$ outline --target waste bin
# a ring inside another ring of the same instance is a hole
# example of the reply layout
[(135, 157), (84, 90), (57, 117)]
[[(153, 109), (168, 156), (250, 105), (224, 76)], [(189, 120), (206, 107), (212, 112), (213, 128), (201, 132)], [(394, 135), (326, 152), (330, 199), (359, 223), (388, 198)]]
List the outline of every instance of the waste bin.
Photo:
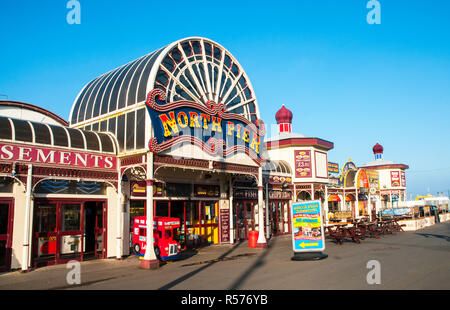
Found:
[(258, 239), (259, 233), (258, 231), (249, 231), (249, 236), (248, 243), (249, 247), (254, 248), (256, 248), (256, 244)]

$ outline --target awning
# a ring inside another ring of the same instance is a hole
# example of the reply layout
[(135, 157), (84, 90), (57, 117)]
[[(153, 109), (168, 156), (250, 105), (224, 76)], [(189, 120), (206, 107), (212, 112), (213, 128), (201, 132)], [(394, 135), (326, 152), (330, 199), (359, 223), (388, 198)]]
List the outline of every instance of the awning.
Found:
[(337, 195), (334, 194), (330, 196), (328, 200), (330, 202), (337, 202), (341, 201), (340, 197)]

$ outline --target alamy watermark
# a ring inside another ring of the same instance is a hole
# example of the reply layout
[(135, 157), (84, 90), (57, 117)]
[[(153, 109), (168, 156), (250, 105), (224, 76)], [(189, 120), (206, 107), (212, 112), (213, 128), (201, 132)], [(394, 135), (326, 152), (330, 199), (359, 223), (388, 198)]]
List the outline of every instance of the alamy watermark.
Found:
[(381, 6), (379, 1), (375, 0), (370, 0), (369, 2), (368, 0), (366, 7), (367, 9), (371, 9), (368, 13), (366, 17), (367, 23), (370, 24), (381, 24)]
[(367, 283), (370, 285), (377, 284), (381, 284), (381, 265), (379, 261), (375, 260), (371, 260), (367, 262), (366, 268), (371, 270), (368, 273), (366, 277)]
[(75, 24), (81, 24), (81, 6), (79, 1), (75, 0), (71, 0), (67, 2), (66, 7), (66, 8), (71, 10), (67, 13), (66, 18), (67, 23), (72, 25)]
[(72, 260), (66, 264), (66, 268), (71, 270), (67, 273), (66, 278), (66, 280), (67, 284), (72, 285), (77, 285), (81, 284), (81, 267), (80, 262)]

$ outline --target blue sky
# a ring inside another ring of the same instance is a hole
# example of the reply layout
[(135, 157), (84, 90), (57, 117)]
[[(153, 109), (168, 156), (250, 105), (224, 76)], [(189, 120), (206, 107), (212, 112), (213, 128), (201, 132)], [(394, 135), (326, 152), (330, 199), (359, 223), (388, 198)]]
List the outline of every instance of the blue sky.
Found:
[(294, 113), (293, 131), (334, 142), (335, 148), (329, 152), (329, 160), (343, 165), (350, 157), (358, 166), (373, 160), (372, 147), (377, 141), (385, 147), (384, 159), (410, 165), (407, 175), (408, 191), (414, 195), (429, 191), (433, 194), (450, 189), (450, 1), (381, 0), (381, 25), (370, 25), (366, 22), (367, 0), (299, 1), (169, 1), (103, 1), (81, 0), (81, 25), (70, 25), (66, 22), (67, 0), (1, 0), (0, 5), (0, 34), (2, 45), (0, 52), (0, 94), (6, 94), (10, 100), (23, 101), (46, 108), (67, 119), (74, 99), (85, 84), (97, 76), (181, 38), (192, 36), (203, 36), (219, 42), (237, 58), (250, 78), (259, 102), (262, 118), (267, 125), (275, 122), (274, 115), (282, 103)]

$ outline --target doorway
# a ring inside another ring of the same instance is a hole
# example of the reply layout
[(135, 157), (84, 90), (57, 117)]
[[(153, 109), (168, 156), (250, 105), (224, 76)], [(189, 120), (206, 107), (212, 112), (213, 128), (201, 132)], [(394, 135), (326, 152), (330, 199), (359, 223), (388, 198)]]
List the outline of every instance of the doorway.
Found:
[(89, 201), (84, 203), (84, 238), (85, 242), (84, 249), (84, 259), (91, 258), (102, 258), (105, 251), (105, 247), (103, 246), (105, 237), (105, 228), (103, 224), (103, 202)]
[(37, 199), (35, 205), (33, 231), (33, 263), (35, 267), (56, 264), (64, 263), (70, 260), (81, 260), (93, 258), (106, 258), (106, 201), (94, 201), (88, 200), (84, 201), (63, 199), (57, 200)]
[(13, 206), (12, 199), (5, 200), (1, 199), (0, 202), (0, 271), (8, 271), (11, 267), (12, 249), (12, 239), (13, 217)]
[(270, 205), (269, 219), (271, 228), (271, 235), (277, 236), (278, 235), (286, 234), (290, 232), (290, 224), (289, 205), (288, 201), (284, 201), (270, 201), (269, 205)]
[(255, 223), (255, 206), (258, 202), (251, 200), (239, 200), (235, 205), (235, 221), (236, 237), (236, 241), (248, 240), (248, 234), (250, 230), (256, 230), (257, 225)]

